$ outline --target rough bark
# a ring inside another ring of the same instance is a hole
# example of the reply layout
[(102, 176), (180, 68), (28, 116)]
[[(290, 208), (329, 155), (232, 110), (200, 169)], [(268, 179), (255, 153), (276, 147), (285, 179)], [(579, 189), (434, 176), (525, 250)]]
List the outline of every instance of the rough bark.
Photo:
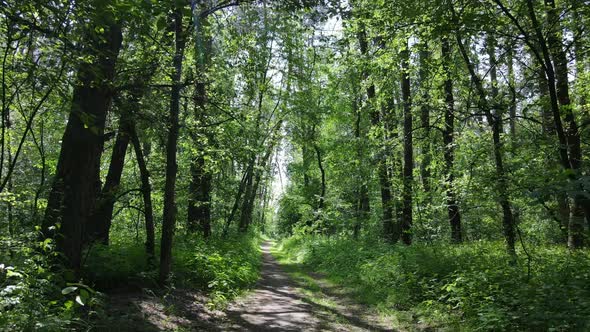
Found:
[(125, 161), (126, 154), (130, 139), (129, 132), (130, 119), (128, 114), (122, 114), (119, 121), (119, 127), (116, 139), (113, 148), (109, 168), (105, 182), (99, 195), (96, 208), (89, 221), (86, 231), (86, 242), (98, 241), (106, 245), (109, 245), (109, 234), (112, 222), (112, 215), (118, 192)]
[(76, 85), (73, 94), (72, 106), (63, 139), (55, 177), (49, 196), (42, 228), (45, 236), (52, 237), (56, 232), (60, 235), (56, 237), (58, 250), (64, 254), (68, 266), (75, 269), (80, 267), (86, 226), (95, 206), (97, 196), (100, 191), (100, 159), (103, 151), (104, 139), (103, 135), (106, 117), (111, 104), (112, 92), (110, 87), (115, 73), (115, 65), (122, 41), (121, 27), (110, 19), (112, 23), (104, 24), (105, 32), (98, 36), (93, 30), (86, 34), (84, 53), (94, 60), (90, 63), (83, 62), (79, 65)]

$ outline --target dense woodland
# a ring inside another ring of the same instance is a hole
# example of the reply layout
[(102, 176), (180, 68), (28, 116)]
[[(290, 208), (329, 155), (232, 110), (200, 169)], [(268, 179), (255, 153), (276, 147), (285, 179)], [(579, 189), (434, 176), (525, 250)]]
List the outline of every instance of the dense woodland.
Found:
[(581, 331), (590, 329), (590, 102), (590, 2), (586, 0), (350, 0), (346, 1), (268, 0), (0, 0), (1, 123), (0, 149), (0, 330), (91, 330), (106, 320), (110, 292), (148, 288), (161, 295), (173, 288), (203, 289), (220, 308), (258, 280), (260, 243), (262, 236), (275, 238), (283, 261), (300, 264), (354, 290), (361, 302), (397, 319), (396, 329)]

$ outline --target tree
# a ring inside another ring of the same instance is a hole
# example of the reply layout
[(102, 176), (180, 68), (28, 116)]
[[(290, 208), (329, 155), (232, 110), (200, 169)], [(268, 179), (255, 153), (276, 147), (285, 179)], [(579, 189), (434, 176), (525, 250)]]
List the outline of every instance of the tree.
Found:
[(121, 27), (116, 20), (114, 11), (101, 1), (92, 1), (87, 8), (92, 11), (90, 18), (93, 25), (104, 27), (100, 29), (91, 28), (84, 32), (83, 55), (87, 60), (78, 65), (77, 82), (75, 86), (72, 101), (72, 106), (63, 138), (60, 155), (43, 223), (44, 236), (49, 236), (57, 230), (57, 244), (66, 257), (68, 266), (76, 269), (80, 267), (85, 231), (94, 208), (100, 184), (99, 166), (105, 138), (104, 134), (105, 120), (111, 104), (112, 92), (110, 86), (114, 76), (117, 57), (122, 41)]

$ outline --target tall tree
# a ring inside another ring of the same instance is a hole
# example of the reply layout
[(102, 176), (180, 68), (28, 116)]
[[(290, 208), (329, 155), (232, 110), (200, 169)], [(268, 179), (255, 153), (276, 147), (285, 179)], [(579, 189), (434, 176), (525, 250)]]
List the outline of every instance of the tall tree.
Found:
[(178, 2), (173, 9), (173, 18), (175, 42), (175, 51), (173, 61), (172, 85), (170, 99), (170, 112), (168, 120), (168, 130), (166, 146), (166, 173), (164, 195), (164, 202), (160, 256), (159, 282), (163, 285), (168, 282), (172, 261), (172, 249), (176, 218), (176, 187), (177, 171), (178, 167), (177, 162), (177, 150), (179, 131), (180, 95), (182, 88), (182, 84), (181, 80), (186, 39), (186, 32), (183, 26), (183, 20), (184, 6)]
[[(80, 267), (86, 227), (95, 206), (97, 194), (100, 190), (100, 162), (105, 138), (104, 133), (106, 116), (111, 105), (112, 91), (111, 85), (115, 72), (115, 65), (122, 41), (121, 27), (117, 20), (109, 1), (96, 0), (89, 3), (87, 8), (92, 24), (85, 23), (84, 39), (82, 52), (84, 60), (78, 66), (77, 81), (74, 88), (72, 106), (63, 138), (60, 155), (43, 222), (44, 235), (49, 236), (56, 231), (58, 248), (63, 252), (67, 260), (67, 265), (75, 269)], [(95, 29), (96, 25), (103, 28)]]

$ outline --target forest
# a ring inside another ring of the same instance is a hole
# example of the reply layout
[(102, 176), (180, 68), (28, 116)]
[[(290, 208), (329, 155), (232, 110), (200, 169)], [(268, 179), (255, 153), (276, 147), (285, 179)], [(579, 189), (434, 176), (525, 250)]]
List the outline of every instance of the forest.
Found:
[(590, 0), (0, 0), (0, 331), (590, 331)]

